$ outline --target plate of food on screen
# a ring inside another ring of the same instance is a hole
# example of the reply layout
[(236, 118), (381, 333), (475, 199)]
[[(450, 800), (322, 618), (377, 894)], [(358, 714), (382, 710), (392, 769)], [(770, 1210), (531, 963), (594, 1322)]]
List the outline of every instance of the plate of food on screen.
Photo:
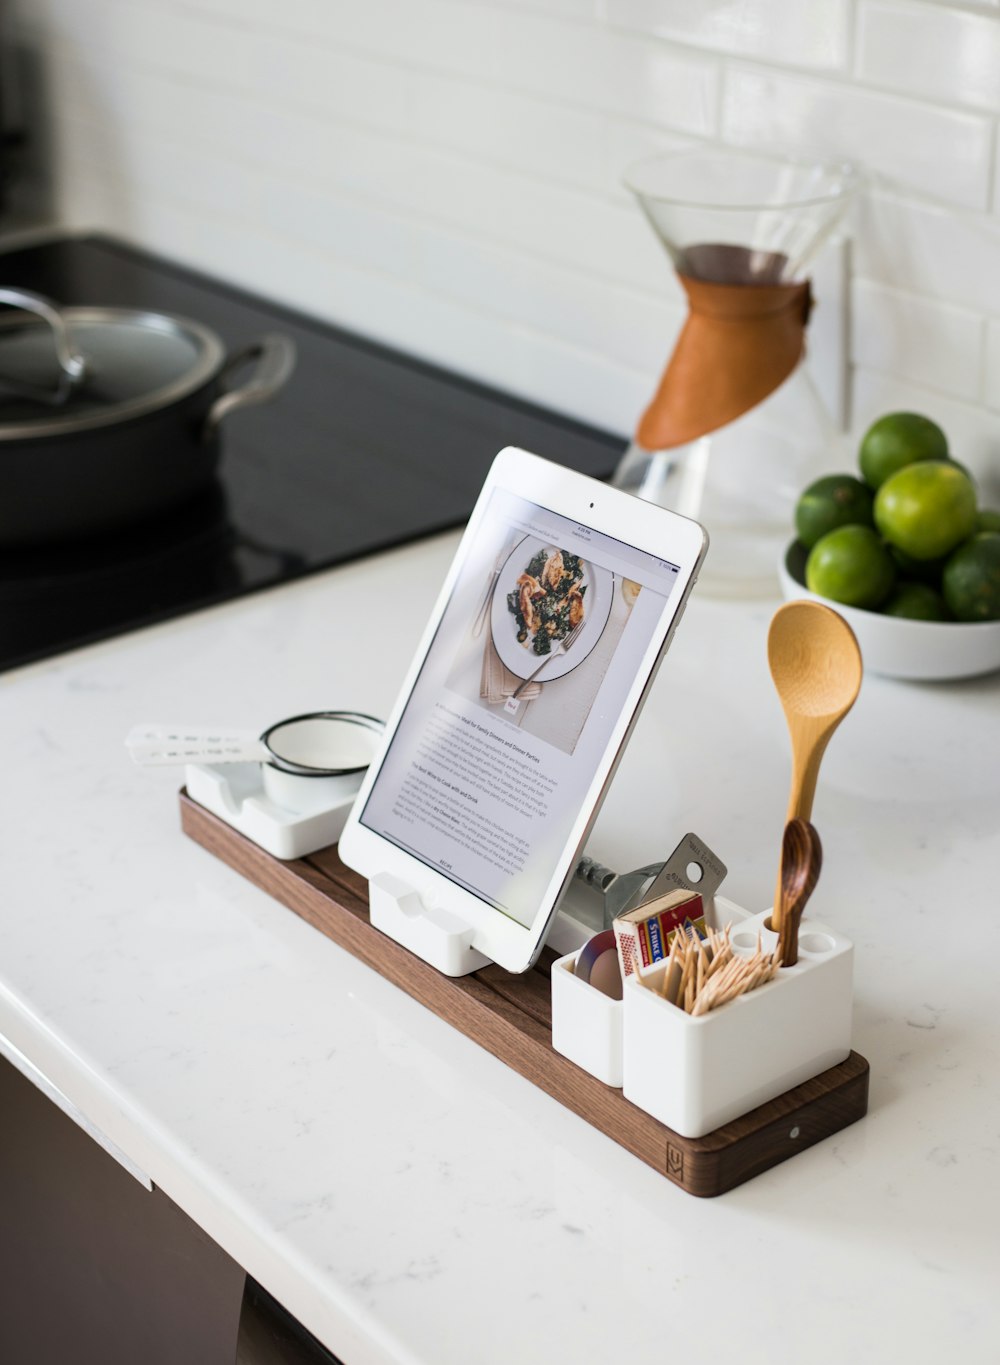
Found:
[(491, 611), (492, 640), (502, 663), (517, 677), (525, 679), (535, 674), (546, 659), (550, 661), (539, 673), (539, 681), (548, 682), (566, 675), (586, 659), (601, 637), (609, 617), (613, 601), (614, 573), (594, 565), (562, 547), (527, 536), (511, 551), (496, 580)]

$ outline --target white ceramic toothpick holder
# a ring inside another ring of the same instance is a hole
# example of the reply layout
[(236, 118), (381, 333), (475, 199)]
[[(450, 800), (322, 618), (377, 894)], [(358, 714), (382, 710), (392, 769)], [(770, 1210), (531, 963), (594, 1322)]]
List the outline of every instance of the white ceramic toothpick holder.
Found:
[[(624, 1096), (683, 1137), (698, 1138), (845, 1060), (851, 1051), (853, 945), (828, 925), (804, 919), (800, 927), (798, 963), (780, 970), (773, 981), (702, 1016), (692, 1017), (631, 978), (624, 983), (622, 1002), (614, 1001), (574, 975), (575, 952), (556, 961), (552, 968), (552, 1019), (553, 1047), (606, 1084), (622, 1087)], [(760, 933), (765, 951), (773, 951), (778, 937), (765, 927), (770, 910), (755, 916), (722, 897), (717, 897), (711, 919), (715, 928), (731, 923), (735, 951), (753, 953)]]
[[(798, 962), (780, 969), (772, 981), (701, 1016), (691, 1016), (632, 978), (624, 983), (623, 1094), (683, 1137), (699, 1138), (847, 1059), (851, 1049), (853, 945), (829, 926), (804, 919), (800, 925)], [(735, 951), (753, 953), (760, 932), (766, 953), (775, 949), (778, 937), (765, 927), (769, 911), (734, 924), (732, 939)]]

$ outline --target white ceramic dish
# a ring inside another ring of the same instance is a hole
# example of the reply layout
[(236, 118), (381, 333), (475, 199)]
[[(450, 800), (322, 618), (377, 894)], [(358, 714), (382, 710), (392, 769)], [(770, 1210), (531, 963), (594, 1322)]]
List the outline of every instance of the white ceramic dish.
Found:
[(290, 782), (300, 784), (290, 792), (297, 808), (289, 809), (265, 789), (264, 778), (269, 770), (267, 765), (256, 763), (229, 763), (222, 765), (188, 764), (185, 769), (185, 784), (190, 797), (278, 859), (292, 861), (338, 841), (364, 774), (359, 771), (335, 793), (316, 784), (310, 786), (311, 778), (280, 774)]
[(843, 605), (809, 592), (804, 585), (805, 550), (798, 542), (792, 542), (783, 555), (778, 569), (783, 596), (789, 600), (805, 598), (821, 602), (837, 611), (851, 627), (857, 637), (866, 670), (889, 677), (923, 681), (951, 680), (977, 676), (1000, 669), (1000, 621), (971, 624), (926, 622), (897, 618)]

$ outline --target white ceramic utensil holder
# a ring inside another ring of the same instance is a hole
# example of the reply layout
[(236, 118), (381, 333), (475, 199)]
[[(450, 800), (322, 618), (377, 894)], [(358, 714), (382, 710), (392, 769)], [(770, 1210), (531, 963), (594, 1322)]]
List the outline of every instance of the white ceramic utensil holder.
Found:
[[(621, 1084), (625, 1097), (683, 1137), (698, 1138), (845, 1060), (851, 1049), (853, 944), (828, 926), (804, 918), (800, 927), (798, 963), (780, 970), (775, 980), (700, 1017), (690, 1016), (633, 979), (625, 981), (622, 1002), (613, 1001), (573, 975), (575, 953), (556, 961), (552, 968), (553, 1047), (610, 1086)], [(753, 952), (760, 931), (766, 952), (774, 949), (778, 937), (764, 927), (770, 910), (755, 916), (717, 896), (714, 919), (717, 927), (732, 922), (735, 950)]]
[(574, 974), (578, 953), (574, 952), (554, 961), (551, 970), (552, 1008), (552, 1040), (553, 1048), (609, 1086), (621, 1088), (623, 1079), (623, 1001), (611, 999)]

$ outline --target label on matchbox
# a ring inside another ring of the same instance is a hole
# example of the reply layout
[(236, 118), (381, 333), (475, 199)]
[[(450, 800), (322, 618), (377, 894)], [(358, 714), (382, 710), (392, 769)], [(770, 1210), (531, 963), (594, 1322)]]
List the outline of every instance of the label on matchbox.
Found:
[(687, 889), (678, 889), (641, 906), (614, 920), (613, 925), (623, 978), (636, 973), (643, 975), (652, 970), (669, 955), (671, 941), (678, 931), (705, 937), (706, 929), (702, 896)]

